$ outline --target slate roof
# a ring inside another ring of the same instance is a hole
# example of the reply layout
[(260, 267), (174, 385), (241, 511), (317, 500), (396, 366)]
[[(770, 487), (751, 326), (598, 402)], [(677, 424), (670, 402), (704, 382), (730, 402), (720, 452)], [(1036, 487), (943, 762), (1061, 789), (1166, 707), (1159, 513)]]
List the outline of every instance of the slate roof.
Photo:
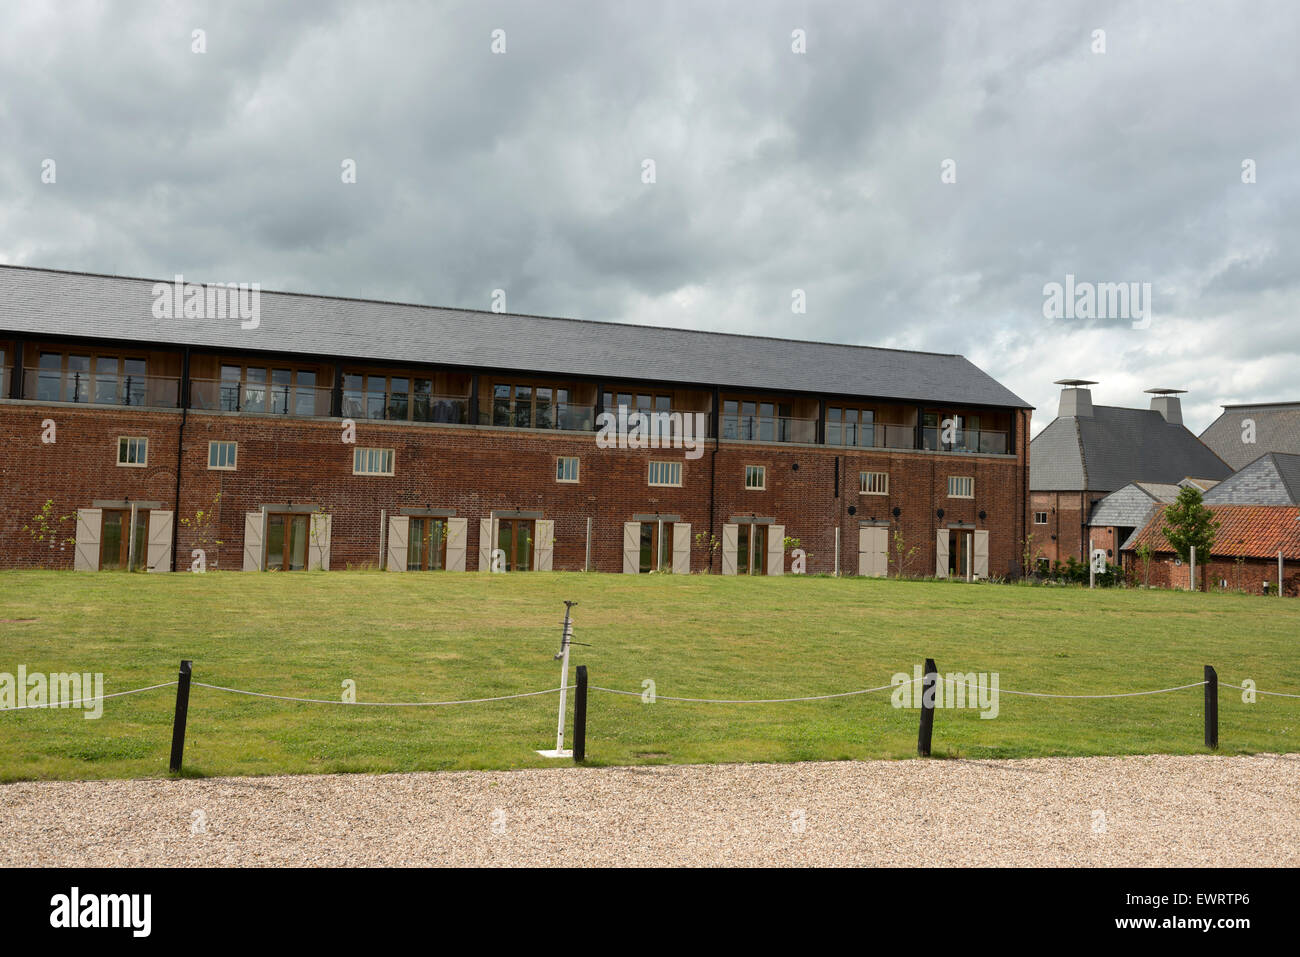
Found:
[(1205, 504), (1270, 505), (1300, 505), (1300, 456), (1269, 452), (1259, 457), (1221, 482), (1204, 495)]
[(154, 283), (172, 282), (0, 265), (0, 329), (15, 333), (121, 340), (389, 362), (416, 362), (527, 373), (595, 376), (674, 383), (1012, 408), (1032, 407), (962, 356), (560, 318), (553, 318), (279, 292), (260, 292), (260, 327), (244, 331), (237, 320), (155, 318), (152, 313)]
[[(1289, 454), (1300, 454), (1300, 402), (1222, 406), (1224, 411), (1201, 435), (1201, 439), (1235, 469), (1240, 469), (1265, 452), (1279, 452)], [(1243, 420), (1253, 420), (1255, 442), (1249, 445), (1243, 441)]]
[(1128, 527), (1138, 528), (1145, 525), (1151, 516), (1151, 510), (1158, 504), (1167, 504), (1175, 501), (1180, 487), (1172, 484), (1131, 483), (1101, 499), (1094, 507), (1088, 523), (1092, 526)]
[(1091, 415), (1058, 417), (1032, 440), (1030, 460), (1030, 491), (1115, 491), (1134, 481), (1173, 484), (1188, 476), (1222, 480), (1232, 470), (1184, 426), (1168, 423), (1160, 413), (1149, 410), (1094, 405)]
[[(1274, 559), (1280, 547), (1286, 560), (1300, 560), (1300, 508), (1288, 506), (1240, 505), (1220, 505), (1210, 509), (1220, 524), (1212, 551), (1213, 557)], [(1135, 549), (1143, 543), (1150, 544), (1154, 552), (1172, 552), (1163, 532), (1164, 520), (1162, 510), (1124, 546), (1124, 550)]]

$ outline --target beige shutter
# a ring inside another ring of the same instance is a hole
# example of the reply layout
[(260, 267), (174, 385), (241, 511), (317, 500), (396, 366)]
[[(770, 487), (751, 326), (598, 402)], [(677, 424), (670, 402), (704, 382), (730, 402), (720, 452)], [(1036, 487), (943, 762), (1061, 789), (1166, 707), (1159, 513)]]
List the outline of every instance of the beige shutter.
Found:
[(766, 572), (768, 576), (779, 576), (784, 574), (784, 554), (785, 548), (784, 544), (785, 530), (783, 525), (772, 525), (768, 527), (767, 544), (767, 567)]
[(464, 572), (466, 568), (467, 534), (467, 518), (449, 518), (447, 522), (446, 571)]
[(246, 513), (244, 540), (243, 571), (262, 571), (264, 566), (263, 542), (264, 534), (264, 514), (260, 511)]
[(491, 570), (491, 554), (493, 538), (492, 531), (492, 518), (480, 519), (479, 538), (479, 571), (484, 572)]
[(639, 573), (640, 527), (640, 522), (625, 522), (623, 526), (623, 573), (635, 574)]
[(973, 547), (974, 551), (973, 560), (973, 567), (974, 577), (978, 579), (988, 579), (988, 530), (976, 530), (973, 535)]
[(942, 579), (948, 577), (949, 554), (949, 531), (945, 528), (941, 528), (937, 530), (936, 549), (936, 560), (935, 577)]
[(871, 540), (870, 535), (872, 529), (868, 527), (860, 527), (858, 538), (858, 576), (872, 576), (872, 569), (870, 557)]
[(737, 575), (738, 535), (738, 526), (734, 524), (723, 524), (722, 529), (721, 558), (721, 574), (726, 575)]
[(553, 562), (554, 530), (554, 520), (535, 520), (534, 560), (533, 564), (536, 571), (551, 571)]
[(319, 512), (311, 513), (309, 524), (308, 570), (321, 570), (328, 571), (330, 562), (330, 546), (332, 518), (329, 514)]
[(96, 508), (78, 509), (74, 553), (74, 569), (80, 571), (97, 571), (99, 567), (100, 543), (102, 520), (102, 510)]
[(672, 574), (690, 575), (691, 523), (673, 523), (672, 556)]
[(888, 551), (889, 531), (888, 527), (877, 527), (872, 529), (871, 544), (870, 551), (873, 557), (873, 575), (877, 577), (888, 577)]
[(148, 512), (147, 543), (147, 571), (152, 572), (172, 572), (172, 541), (174, 514), (172, 511), (155, 511)]
[(386, 571), (393, 571), (402, 572), (406, 571), (408, 556), (409, 532), (410, 521), (408, 516), (391, 516), (389, 520), (386, 566)]

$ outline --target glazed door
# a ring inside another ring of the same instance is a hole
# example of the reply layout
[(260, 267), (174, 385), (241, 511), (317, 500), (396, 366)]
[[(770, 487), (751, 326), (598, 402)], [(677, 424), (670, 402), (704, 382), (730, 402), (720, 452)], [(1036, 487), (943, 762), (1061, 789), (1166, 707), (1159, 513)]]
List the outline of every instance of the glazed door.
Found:
[(412, 517), (409, 522), (409, 533), (407, 571), (424, 570), (442, 570), (446, 568), (446, 539), (447, 521), (442, 518), (426, 518)]
[(148, 510), (135, 511), (135, 522), (132, 528), (132, 513), (130, 509), (103, 509), (102, 514), (102, 527), (100, 545), (100, 570), (129, 570), (136, 571), (146, 567)]
[(502, 518), (498, 520), (498, 548), (505, 553), (506, 561), (506, 571), (526, 571), (531, 569), (534, 532), (534, 520)]
[(269, 513), (267, 519), (266, 548), (266, 570), (305, 570), (307, 566), (308, 524), (309, 516), (305, 514)]

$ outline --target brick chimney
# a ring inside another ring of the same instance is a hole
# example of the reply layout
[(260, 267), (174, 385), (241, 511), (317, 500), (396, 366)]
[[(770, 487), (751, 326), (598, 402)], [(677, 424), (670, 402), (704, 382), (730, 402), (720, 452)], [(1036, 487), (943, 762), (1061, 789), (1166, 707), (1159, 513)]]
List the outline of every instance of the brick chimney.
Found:
[(1145, 391), (1152, 395), (1150, 409), (1160, 413), (1169, 424), (1182, 425), (1181, 403), (1178, 395), (1186, 392), (1186, 390), (1166, 388), (1153, 388)]
[(1089, 380), (1073, 379), (1061, 379), (1053, 383), (1063, 386), (1058, 409), (1058, 417), (1091, 417), (1093, 413), (1093, 407), (1091, 393), (1088, 387), (1097, 383)]

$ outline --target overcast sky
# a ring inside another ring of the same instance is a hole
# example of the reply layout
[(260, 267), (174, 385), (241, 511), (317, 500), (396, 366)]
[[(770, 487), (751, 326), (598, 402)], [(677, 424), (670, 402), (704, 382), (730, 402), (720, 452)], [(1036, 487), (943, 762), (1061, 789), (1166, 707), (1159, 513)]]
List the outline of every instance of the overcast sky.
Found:
[[(324, 3), (2, 3), (0, 39), (0, 262), (196, 281), (260, 282), (262, 287), (485, 309), (501, 288), (509, 311), (962, 353), (1036, 407), (1035, 430), (1055, 416), (1058, 377), (1097, 379), (1096, 403), (1145, 407), (1149, 386), (1183, 387), (1186, 421), (1198, 433), (1226, 402), (1300, 400), (1297, 289), (1300, 284), (1299, 3), (1017, 3)], [(1151, 320), (1044, 318), (1044, 284), (1076, 281), (1151, 283)], [(343, 161), (356, 161), (356, 183), (343, 183)], [(795, 289), (806, 294), (806, 314), (791, 310)], [(54, 159), (55, 183), (41, 182), (45, 160)], [(505, 53), (492, 52), (495, 30), (504, 31)], [(1243, 183), (1244, 161), (1254, 161), (1255, 183)]]

